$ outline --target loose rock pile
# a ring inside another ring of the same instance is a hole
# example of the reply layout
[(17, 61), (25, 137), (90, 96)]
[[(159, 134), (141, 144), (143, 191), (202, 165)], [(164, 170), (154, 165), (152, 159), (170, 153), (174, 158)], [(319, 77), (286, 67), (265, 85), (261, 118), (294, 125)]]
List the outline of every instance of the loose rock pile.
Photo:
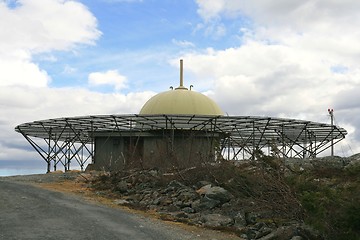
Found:
[(162, 173), (156, 170), (148, 170), (108, 173), (102, 175), (92, 182), (94, 187), (99, 193), (110, 193), (116, 197), (115, 203), (152, 212), (158, 215), (161, 219), (180, 222), (200, 226), (234, 232), (239, 236), (245, 239), (259, 239), (263, 240), (278, 239), (304, 240), (309, 239), (323, 239), (319, 233), (303, 223), (303, 210), (294, 193), (284, 179), (287, 176), (316, 168), (328, 170), (335, 169), (344, 169), (350, 166), (356, 166), (360, 164), (360, 153), (348, 158), (330, 157), (315, 159), (282, 159), (266, 158), (261, 161), (246, 161), (234, 163), (226, 162), (213, 166), (205, 166), (201, 168), (192, 168), (182, 172)]
[(290, 158), (284, 159), (284, 164), (289, 171), (294, 172), (299, 172), (316, 169), (321, 170), (337, 170), (353, 168), (353, 167), (360, 166), (360, 153), (348, 157), (330, 156), (319, 158), (310, 159), (312, 158), (303, 159), (295, 158)]
[[(148, 171), (141, 171), (133, 173), (127, 176), (110, 177), (100, 183), (94, 183), (99, 190), (105, 186), (112, 186), (111, 189), (102, 189), (109, 190), (117, 196), (115, 203), (135, 208), (154, 212), (163, 220), (182, 222), (187, 224), (200, 226), (234, 232), (239, 236), (245, 239), (321, 239), (317, 233), (298, 221), (291, 221), (280, 219), (275, 220), (261, 207), (254, 202), (248, 202), (250, 198), (240, 198), (236, 197), (227, 189), (212, 182), (204, 180), (198, 181), (192, 184), (186, 184), (179, 180), (172, 180), (167, 182), (162, 179), (163, 175), (154, 170)], [(113, 184), (108, 184), (109, 179)]]

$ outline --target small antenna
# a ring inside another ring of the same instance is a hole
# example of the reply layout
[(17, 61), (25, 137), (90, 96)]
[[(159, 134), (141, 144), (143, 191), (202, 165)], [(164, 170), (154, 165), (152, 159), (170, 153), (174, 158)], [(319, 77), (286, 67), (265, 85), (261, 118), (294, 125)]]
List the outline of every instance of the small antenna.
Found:
[(180, 86), (174, 89), (177, 90), (188, 90), (185, 86), (184, 88), (183, 79), (183, 61), (184, 60), (180, 59)]
[(184, 60), (180, 59), (180, 87), (183, 87), (183, 61)]

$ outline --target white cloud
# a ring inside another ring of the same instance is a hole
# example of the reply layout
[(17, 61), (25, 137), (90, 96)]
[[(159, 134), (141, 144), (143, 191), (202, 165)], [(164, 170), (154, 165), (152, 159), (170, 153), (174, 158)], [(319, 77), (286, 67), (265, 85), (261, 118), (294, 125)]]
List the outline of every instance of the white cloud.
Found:
[(188, 47), (195, 47), (195, 44), (191, 42), (184, 40), (180, 40), (172, 39), (172, 43), (178, 46), (187, 48)]
[(75, 1), (59, 0), (31, 0), (33, 1), (20, 0), (16, 8), (10, 8), (4, 3), (0, 4), (0, 14), (2, 17), (2, 21), (0, 21), (0, 49), (14, 50), (15, 49), (26, 49), (31, 51), (42, 52), (53, 50), (67, 50), (79, 43), (84, 44), (93, 44), (96, 39), (101, 35), (97, 28), (97, 23), (96, 19), (83, 4)]
[[(35, 154), (20, 134), (14, 131), (15, 125), (28, 121), (33, 121), (35, 115), (38, 119), (63, 115), (67, 113), (78, 114), (84, 113), (98, 106), (98, 110), (106, 111), (106, 107), (102, 106), (100, 102), (111, 102), (101, 95), (96, 97), (85, 90), (63, 89), (49, 89), (48, 85), (51, 79), (48, 73), (33, 61), (34, 54), (44, 53), (49, 55), (48, 61), (57, 61), (57, 59), (51, 56), (50, 52), (56, 50), (68, 51), (80, 44), (94, 44), (101, 34), (97, 28), (97, 20), (85, 6), (77, 1), (57, 0), (21, 0), (17, 1), (0, 1), (0, 85), (0, 129), (1, 133), (0, 146), (0, 169), (3, 168), (4, 162), (13, 163), (9, 165), (21, 167), (20, 161), (24, 164), (24, 159), (33, 159)], [(126, 96), (115, 96), (111, 101), (117, 98), (126, 99)], [(98, 103), (90, 102), (97, 99)], [(88, 106), (86, 102), (94, 103)], [(109, 104), (109, 108), (114, 107)]]
[(319, 0), (315, 1), (309, 0), (299, 1), (279, 0), (275, 2), (271, 0), (255, 0), (251, 1), (241, 0), (214, 0), (210, 2), (205, 0), (196, 0), (199, 7), (198, 9), (198, 13), (204, 20), (208, 21), (211, 19), (224, 17), (233, 18), (242, 15), (246, 15), (252, 18), (257, 23), (263, 25), (274, 25), (291, 26), (296, 27), (313, 25), (315, 20), (315, 25), (318, 20), (328, 20), (332, 23), (339, 20), (344, 20), (351, 19), (357, 14), (360, 3), (355, 0), (345, 0), (340, 2), (336, 0)]
[(107, 85), (111, 85), (115, 87), (116, 90), (120, 90), (126, 87), (127, 78), (124, 76), (119, 74), (117, 70), (109, 70), (105, 72), (94, 72), (89, 74), (88, 81), (91, 86)]
[[(261, 41), (284, 44), (284, 45), (315, 52), (325, 57), (336, 58), (340, 61), (345, 61), (356, 66), (359, 60), (360, 47), (357, 43), (360, 36), (360, 29), (357, 27), (360, 23), (360, 2), (355, 0), (338, 1), (334, 0), (320, 0), (314, 1), (310, 0), (300, 1), (296, 1), (280, 0), (275, 2), (270, 0), (257, 0), (249, 1), (241, 0), (237, 1), (229, 0), (213, 0), (209, 5), (207, 0), (197, 0), (199, 8), (198, 12), (205, 22), (213, 28), (214, 23), (221, 25), (221, 18), (249, 18), (254, 28), (252, 38)], [(348, 57), (354, 58), (350, 63)]]
[(45, 71), (40, 69), (38, 65), (32, 62), (30, 54), (22, 50), (17, 50), (13, 52), (6, 54), (0, 54), (0, 73), (1, 71), (0, 80), (0, 87), (2, 86), (21, 85), (39, 87), (47, 86), (47, 85), (51, 79)]
[(360, 60), (360, 46), (357, 41), (360, 37), (360, 14), (360, 2), (354, 0), (340, 1), (294, 1), (282, 0), (278, 1), (262, 0), (247, 1), (217, 0), (211, 2), (198, 0), (198, 13), (203, 19), (203, 28), (211, 27), (215, 24), (221, 25), (224, 19), (232, 19), (236, 21), (246, 18), (250, 20), (253, 28), (249, 29), (245, 21), (241, 32), (246, 34), (241, 36), (241, 46), (225, 49), (208, 49), (183, 56), (187, 69), (194, 73), (197, 79), (202, 79), (196, 85), (201, 85), (203, 89), (210, 89), (209, 94), (222, 106), (223, 110), (230, 114), (247, 115), (265, 115), (287, 117), (299, 117), (309, 120), (327, 122), (327, 108), (334, 108), (340, 124), (356, 130), (350, 132), (348, 139), (360, 141), (359, 133), (360, 125), (360, 110), (358, 106), (358, 94), (360, 83), (360, 68), (357, 64)]
[[(0, 123), (15, 123), (19, 124), (23, 122), (51, 118), (70, 116), (102, 114), (113, 114), (138, 113), (143, 104), (155, 93), (146, 91), (142, 92), (125, 94), (116, 93), (108, 94), (91, 91), (83, 88), (37, 88), (37, 89), (19, 86), (0, 87), (0, 103), (2, 111), (2, 117), (0, 117)], [(20, 96), (24, 96), (25, 100), (21, 100)], [(12, 105), (5, 106), (8, 102)]]
[(331, 98), (331, 94), (335, 94), (346, 87), (346, 83), (343, 87), (337, 86), (340, 82), (348, 77), (345, 75), (332, 73), (329, 65), (322, 63), (319, 57), (280, 45), (266, 45), (256, 42), (252, 42), (237, 48), (216, 51), (211, 49), (204, 53), (190, 54), (184, 56), (186, 63), (187, 69), (195, 74), (197, 79), (206, 79), (204, 83), (200, 81), (196, 84), (207, 84), (209, 88), (213, 88), (213, 95), (218, 101), (224, 105), (225, 111), (234, 114), (259, 114), (280, 112), (307, 111), (314, 108), (318, 108), (330, 103)]
[[(0, 2), (0, 14), (1, 18), (0, 25), (0, 86), (20, 85), (40, 87), (46, 86), (51, 79), (45, 71), (39, 68), (37, 64), (33, 62), (32, 58), (33, 54), (49, 52), (55, 50), (69, 50), (79, 44), (94, 44), (94, 42), (101, 34), (97, 28), (97, 20), (85, 6), (80, 3), (75, 1), (59, 0), (33, 0), (31, 1), (21, 0), (16, 2), (15, 6), (9, 6), (3, 1)], [(57, 60), (51, 57), (51, 61)]]
[(216, 0), (212, 1), (200, 0), (196, 0), (197, 4), (199, 5), (198, 14), (207, 21), (211, 21), (210, 20), (218, 17), (220, 13), (221, 13), (224, 11), (226, 2), (225, 0)]
[(103, 2), (110, 3), (136, 3), (140, 2), (139, 3), (143, 2), (143, 0), (102, 0)]
[(67, 74), (71, 74), (76, 72), (78, 70), (76, 68), (69, 66), (71, 65), (66, 64), (63, 70), (63, 73)]
[[(357, 13), (360, 9), (360, 3), (354, 0), (340, 1), (291, 1), (283, 0), (274, 2), (269, 0), (240, 1), (222, 0), (213, 1), (207, 5), (207, 1), (197, 0), (199, 7), (198, 12), (206, 22), (216, 19), (247, 16), (253, 21), (255, 28), (243, 36), (243, 45), (236, 48), (217, 51), (210, 51), (196, 55), (196, 63), (189, 65), (197, 67), (193, 71), (207, 79), (214, 75), (213, 79), (222, 90), (229, 80), (228, 75), (232, 75), (232, 84), (237, 78), (240, 86), (244, 77), (251, 78), (252, 85), (247, 88), (255, 87), (264, 95), (275, 97), (281, 102), (290, 98), (295, 99), (295, 103), (303, 102), (305, 107), (328, 103), (333, 104), (334, 95), (360, 84), (358, 63), (360, 59), (360, 47), (357, 43), (360, 36), (360, 17)], [(336, 71), (340, 67), (347, 71)], [(231, 88), (227, 89), (231, 92)]]

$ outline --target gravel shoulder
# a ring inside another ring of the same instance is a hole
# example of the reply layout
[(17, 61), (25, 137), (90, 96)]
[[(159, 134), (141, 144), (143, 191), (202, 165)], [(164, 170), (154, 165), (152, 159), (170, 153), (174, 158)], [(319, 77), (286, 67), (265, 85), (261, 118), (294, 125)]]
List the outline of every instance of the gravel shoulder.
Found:
[(131, 210), (114, 203), (112, 199), (97, 195), (97, 193), (89, 190), (84, 181), (87, 176), (77, 172), (56, 173), (0, 177), (0, 239), (128, 239), (216, 239), (220, 240), (227, 239), (242, 239), (236, 236), (218, 231), (200, 228), (177, 223), (168, 222), (157, 219), (150, 213)]

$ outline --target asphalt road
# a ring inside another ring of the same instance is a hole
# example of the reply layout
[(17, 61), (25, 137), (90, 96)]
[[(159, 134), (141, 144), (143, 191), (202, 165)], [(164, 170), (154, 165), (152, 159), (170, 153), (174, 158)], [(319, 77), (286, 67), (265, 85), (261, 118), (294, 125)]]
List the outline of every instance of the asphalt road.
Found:
[(25, 184), (0, 180), (0, 240), (25, 239), (47, 239), (65, 240), (74, 239), (94, 239), (98, 240), (105, 239), (122, 239), (126, 240), (137, 239), (155, 239), (159, 240), (176, 239), (220, 239), (207, 236), (202, 236), (165, 223), (161, 221), (126, 212), (120, 209), (114, 209), (103, 205), (90, 203), (81, 199), (81, 197), (66, 194), (59, 192), (51, 191)]

